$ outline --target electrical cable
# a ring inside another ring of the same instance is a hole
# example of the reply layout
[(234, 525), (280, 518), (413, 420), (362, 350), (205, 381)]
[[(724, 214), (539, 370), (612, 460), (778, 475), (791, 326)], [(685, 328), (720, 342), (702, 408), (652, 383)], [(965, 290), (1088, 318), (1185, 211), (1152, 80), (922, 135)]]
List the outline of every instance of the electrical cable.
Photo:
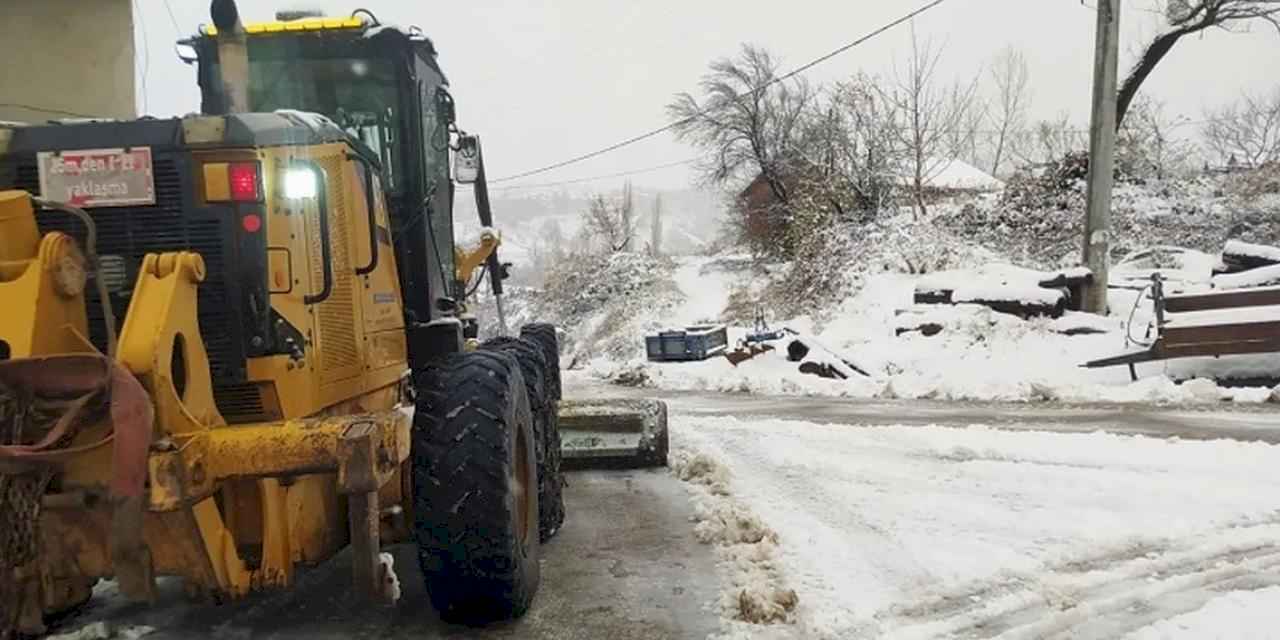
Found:
[(1125, 325), (1125, 345), (1126, 349), (1130, 344), (1135, 344), (1147, 348), (1152, 346), (1151, 342), (1144, 341), (1133, 338), (1132, 333), (1132, 323), (1138, 307), (1147, 291), (1152, 288), (1152, 285), (1147, 285), (1141, 289), (1136, 297)]
[(178, 37), (182, 37), (182, 31), (174, 13), (169, 0), (162, 0), (174, 30)]
[(142, 68), (140, 76), (140, 86), (142, 97), (142, 112), (145, 113), (149, 110), (149, 100), (147, 82), (147, 76), (149, 75), (150, 59), (148, 37), (148, 33), (145, 20), (138, 0), (133, 0), (133, 6), (136, 13), (142, 37), (143, 53)]
[[(895, 27), (908, 21), (941, 4), (947, 0), (932, 0), (932, 1), (901, 17), (857, 39), (803, 65), (785, 74), (774, 78), (734, 97), (738, 99), (761, 92), (774, 85), (794, 77), (871, 39)], [(696, 119), (701, 113), (669, 123), (663, 126), (626, 139), (598, 150), (577, 156), (539, 168), (491, 180), (490, 184), (498, 183), (539, 174), (599, 156), (675, 129)]]
[(53, 108), (48, 108), (22, 103), (0, 102), (0, 107), (11, 108), (15, 108), (44, 113), (52, 115), (58, 115), (82, 118), (95, 118), (96, 116)]
[(512, 185), (498, 188), (499, 191), (503, 191), (538, 188), (544, 188), (586, 182), (630, 176), (688, 164), (695, 162), (699, 159), (695, 157), (674, 162), (636, 169), (628, 170), (611, 174), (580, 178), (554, 182)]

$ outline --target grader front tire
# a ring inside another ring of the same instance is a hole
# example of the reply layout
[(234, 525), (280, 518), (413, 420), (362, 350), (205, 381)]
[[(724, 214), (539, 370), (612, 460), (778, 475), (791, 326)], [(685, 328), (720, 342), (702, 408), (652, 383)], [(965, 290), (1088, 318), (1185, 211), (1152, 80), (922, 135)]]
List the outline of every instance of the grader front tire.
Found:
[(414, 529), (420, 563), (429, 597), (442, 618), (448, 622), (475, 625), (520, 617), (528, 610), (539, 585), (538, 486), (532, 416), (519, 365), (508, 355), (486, 350), (455, 355), (420, 377), (413, 438)]

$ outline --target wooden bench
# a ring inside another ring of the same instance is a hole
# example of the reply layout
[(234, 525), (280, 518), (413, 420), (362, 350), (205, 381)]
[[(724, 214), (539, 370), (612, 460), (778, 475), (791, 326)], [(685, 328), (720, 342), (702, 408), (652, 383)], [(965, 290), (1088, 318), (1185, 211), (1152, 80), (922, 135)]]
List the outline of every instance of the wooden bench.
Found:
[[(1233, 290), (1192, 294), (1164, 295), (1162, 283), (1157, 274), (1151, 287), (1156, 317), (1157, 339), (1145, 350), (1092, 361), (1083, 365), (1090, 368), (1127, 365), (1133, 378), (1137, 379), (1134, 364), (1142, 362), (1190, 357), (1280, 352), (1280, 287)], [(1240, 310), (1235, 318), (1227, 317), (1208, 322), (1170, 318), (1170, 314), (1223, 311)], [(1275, 313), (1256, 319), (1249, 319), (1246, 310), (1260, 307), (1275, 307)]]

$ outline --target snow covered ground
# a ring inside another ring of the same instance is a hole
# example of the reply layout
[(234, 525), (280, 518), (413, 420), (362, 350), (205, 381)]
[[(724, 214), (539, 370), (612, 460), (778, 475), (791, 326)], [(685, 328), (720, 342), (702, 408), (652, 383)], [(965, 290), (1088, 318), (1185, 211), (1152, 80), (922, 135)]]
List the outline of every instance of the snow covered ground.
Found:
[(984, 427), (859, 427), (766, 419), (676, 416), (672, 422), (673, 468), (689, 485), (697, 507), (699, 536), (717, 545), (723, 567), (726, 638), (1280, 638), (1275, 622), (1280, 596), (1280, 509), (1274, 499), (1280, 486), (1280, 446), (1219, 440), (1195, 442), (1108, 434), (997, 430)]
[[(777, 343), (777, 349), (735, 366), (722, 358), (690, 363), (645, 363), (639, 336), (635, 338), (635, 355), (626, 361), (600, 357), (586, 367), (593, 376), (668, 390), (699, 390), (769, 394), (960, 400), (1104, 402), (1211, 403), (1223, 401), (1262, 402), (1271, 394), (1269, 388), (1221, 388), (1207, 377), (1260, 378), (1280, 372), (1280, 354), (1183, 359), (1138, 365), (1139, 382), (1131, 382), (1127, 368), (1083, 369), (1084, 362), (1142, 348), (1124, 339), (1127, 330), (1135, 340), (1147, 339), (1145, 329), (1151, 317), (1150, 302), (1136, 301), (1140, 292), (1122, 289), (1112, 290), (1112, 317), (1069, 312), (1057, 320), (1038, 318), (1025, 320), (977, 305), (914, 305), (912, 298), (917, 282), (938, 282), (940, 277), (885, 274), (869, 277), (857, 295), (846, 300), (821, 322), (806, 316), (772, 324), (794, 329), (821, 354), (829, 351), (867, 371), (870, 377), (835, 381), (800, 373), (796, 363), (786, 361), (786, 340)], [(686, 301), (651, 318), (649, 323), (679, 326), (718, 317), (734, 288), (746, 287), (752, 278), (741, 262), (714, 258), (684, 258), (673, 276)], [(1013, 277), (1025, 271), (1032, 282), (1036, 273), (1009, 267), (972, 273)], [(936, 336), (911, 331), (898, 335), (898, 328), (913, 328), (930, 322), (943, 328)], [(748, 326), (730, 326), (731, 344), (746, 334)], [(942, 274), (944, 281), (963, 279), (964, 273)]]

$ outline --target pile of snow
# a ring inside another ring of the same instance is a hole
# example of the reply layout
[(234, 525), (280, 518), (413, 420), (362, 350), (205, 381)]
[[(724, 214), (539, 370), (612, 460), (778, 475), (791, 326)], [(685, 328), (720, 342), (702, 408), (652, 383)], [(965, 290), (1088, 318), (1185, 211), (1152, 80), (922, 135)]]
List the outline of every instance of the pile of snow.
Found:
[[(1166, 631), (1198, 620), (1191, 612), (1219, 613), (1223, 593), (1280, 582), (1280, 513), (1272, 496), (1280, 489), (1280, 446), (1224, 440), (1184, 441), (1095, 433), (1066, 434), (971, 427), (861, 427), (789, 421), (703, 417), (672, 420), (672, 437), (706, 468), (717, 469), (718, 486), (751, 511), (778, 538), (772, 558), (800, 601), (792, 628), (794, 638), (846, 638), (1041, 637), (1116, 638), (1164, 619)], [(1270, 634), (1272, 617), (1246, 627), (1261, 602), (1246, 598), (1249, 612), (1233, 630)], [(1208, 486), (1213, 499), (1187, 500), (1205, 493)]]
[(1263, 287), (1274, 285), (1280, 285), (1280, 264), (1262, 267), (1232, 274), (1224, 274), (1213, 276), (1212, 281), (1213, 287), (1219, 289), (1233, 289)]
[(727, 586), (721, 598), (721, 610), (728, 626), (740, 632), (750, 632), (754, 625), (784, 623), (791, 622), (798, 603), (797, 593), (786, 586), (786, 578), (776, 563), (777, 535), (743, 504), (734, 498), (729, 488), (730, 472), (714, 459), (706, 455), (677, 449), (671, 456), (671, 470), (677, 477), (691, 485), (691, 493), (695, 508), (695, 537), (704, 544), (715, 545)]

